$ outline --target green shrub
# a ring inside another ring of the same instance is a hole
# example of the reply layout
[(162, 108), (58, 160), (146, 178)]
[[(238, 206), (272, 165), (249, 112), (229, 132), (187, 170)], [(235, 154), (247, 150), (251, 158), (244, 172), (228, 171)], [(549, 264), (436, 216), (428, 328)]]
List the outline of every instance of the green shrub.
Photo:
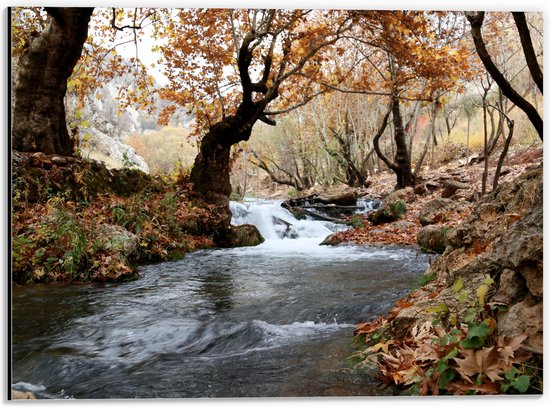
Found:
[(348, 221), (347, 223), (354, 228), (361, 228), (365, 227), (365, 221), (363, 217), (359, 215), (353, 215)]

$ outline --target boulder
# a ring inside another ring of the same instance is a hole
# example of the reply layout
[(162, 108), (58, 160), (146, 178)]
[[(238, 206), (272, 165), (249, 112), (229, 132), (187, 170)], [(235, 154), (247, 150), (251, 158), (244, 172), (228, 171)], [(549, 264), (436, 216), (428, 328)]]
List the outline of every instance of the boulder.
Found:
[(520, 274), (510, 269), (504, 269), (501, 273), (499, 281), (499, 286), (497, 291), (493, 297), (493, 301), (508, 304), (517, 302), (517, 300), (525, 296), (526, 290), (526, 286), (525, 281)]
[(372, 212), (368, 216), (368, 220), (374, 225), (379, 225), (396, 221), (407, 211), (407, 207), (406, 202), (412, 202), (415, 198), (414, 189), (409, 187), (401, 190), (393, 191), (385, 197), (377, 210)]
[(260, 233), (256, 226), (249, 224), (242, 225), (236, 226), (231, 226), (230, 233), (229, 243), (229, 247), (234, 247), (255, 246), (263, 243), (265, 239), (263, 237)]
[(505, 312), (499, 315), (498, 320), (498, 328), (501, 336), (510, 337), (514, 337), (523, 334), (529, 335), (522, 346), (533, 352), (543, 354), (543, 305), (542, 301), (538, 301), (528, 296), (522, 301), (514, 304)]
[(416, 199), (413, 187), (408, 187), (402, 189), (396, 190), (391, 192), (385, 196), (382, 203), (391, 203), (399, 200), (407, 203), (411, 203)]
[(438, 198), (433, 200), (426, 203), (421, 209), (419, 213), (419, 220), (422, 226), (425, 226), (438, 223), (445, 220), (445, 216), (446, 212), (452, 211), (456, 209), (458, 205), (455, 201), (447, 198)]
[(319, 244), (321, 245), (334, 246), (339, 244), (342, 243), (342, 240), (338, 238), (338, 233), (333, 233), (329, 235)]
[(442, 227), (435, 225), (428, 225), (423, 228), (418, 232), (417, 237), (417, 243), (422, 250), (430, 252), (441, 253), (445, 251), (446, 246), (445, 241), (445, 237), (447, 233), (450, 229), (447, 227)]
[(21, 391), (12, 389), (11, 392), (11, 399), (14, 400), (22, 400), (37, 399), (36, 395), (33, 393), (29, 391)]
[(112, 126), (102, 126), (96, 125), (89, 128), (85, 134), (88, 138), (84, 143), (83, 151), (93, 157), (99, 153), (103, 157), (108, 157), (114, 161), (116, 165), (108, 164), (114, 168), (122, 168), (122, 167), (138, 169), (145, 173), (149, 173), (149, 166), (141, 156), (139, 156), (133, 148), (115, 137), (116, 131)]
[(124, 258), (132, 261), (138, 257), (140, 246), (140, 241), (139, 237), (129, 231), (122, 226), (109, 224), (101, 224), (97, 227), (96, 231), (100, 244), (102, 244), (104, 249), (109, 252), (119, 254)]
[(507, 268), (518, 272), (523, 278), (530, 294), (534, 297), (542, 300), (543, 294), (543, 236), (542, 232), (543, 216), (542, 191), (542, 183), (539, 190), (535, 191), (535, 197), (539, 202), (535, 210), (529, 212), (524, 215), (516, 214), (506, 217), (506, 232), (494, 240), (495, 248), (493, 252), (494, 256), (499, 259), (502, 265)]

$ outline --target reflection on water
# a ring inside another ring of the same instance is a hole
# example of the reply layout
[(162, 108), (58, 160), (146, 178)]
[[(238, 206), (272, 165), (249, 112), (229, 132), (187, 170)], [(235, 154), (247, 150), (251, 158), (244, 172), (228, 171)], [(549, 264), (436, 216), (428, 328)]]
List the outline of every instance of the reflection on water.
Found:
[(231, 309), (233, 306), (232, 295), (234, 288), (231, 274), (228, 272), (210, 271), (197, 278), (200, 285), (198, 288), (198, 292), (202, 294), (207, 302), (211, 303), (216, 311), (223, 311)]

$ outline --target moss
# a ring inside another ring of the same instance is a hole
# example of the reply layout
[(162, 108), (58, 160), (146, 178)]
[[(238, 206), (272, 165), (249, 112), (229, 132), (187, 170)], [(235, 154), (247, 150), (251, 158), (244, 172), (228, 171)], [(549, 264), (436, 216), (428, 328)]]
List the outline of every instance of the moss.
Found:
[(369, 221), (374, 225), (378, 225), (386, 223), (394, 222), (400, 218), (405, 214), (407, 210), (407, 206), (405, 202), (401, 200), (398, 200), (388, 205), (370, 213), (368, 217)]
[(109, 186), (113, 192), (121, 196), (128, 196), (142, 191), (151, 185), (152, 178), (147, 174), (137, 169), (129, 169), (125, 168), (120, 170), (113, 170), (113, 176)]
[(256, 246), (264, 242), (265, 239), (263, 238), (257, 228), (253, 225), (240, 225), (242, 226), (232, 227), (231, 229), (230, 246), (233, 247)]

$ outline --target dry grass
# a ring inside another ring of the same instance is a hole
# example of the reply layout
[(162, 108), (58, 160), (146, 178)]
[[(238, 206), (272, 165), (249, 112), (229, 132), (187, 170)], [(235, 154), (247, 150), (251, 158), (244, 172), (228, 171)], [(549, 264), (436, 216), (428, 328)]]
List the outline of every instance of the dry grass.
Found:
[(185, 128), (179, 127), (166, 126), (157, 131), (150, 131), (142, 135), (132, 134), (126, 142), (135, 149), (137, 154), (143, 157), (149, 166), (151, 174), (162, 172), (169, 173), (173, 171), (177, 165), (181, 165), (185, 167), (190, 167), (193, 163), (197, 153), (197, 149), (193, 140), (190, 139), (190, 130)]

